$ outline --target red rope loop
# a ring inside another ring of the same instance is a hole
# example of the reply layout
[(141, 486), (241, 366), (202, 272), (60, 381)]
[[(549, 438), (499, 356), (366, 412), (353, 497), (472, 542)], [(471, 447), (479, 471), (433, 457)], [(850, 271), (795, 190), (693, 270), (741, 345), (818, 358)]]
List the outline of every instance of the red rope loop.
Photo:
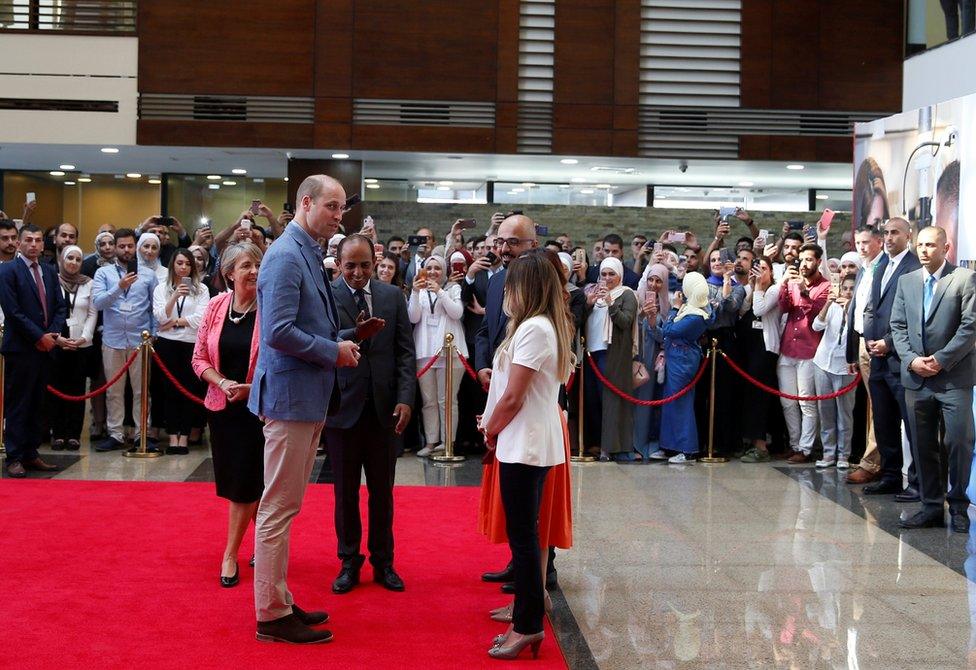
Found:
[(457, 355), (466, 371), (471, 378), (476, 382), (480, 383), (478, 377), (477, 373), (470, 364), (470, 362), (461, 354), (459, 350), (455, 350)]
[(704, 373), (710, 357), (710, 352), (703, 357), (701, 365), (698, 371), (688, 385), (671, 396), (657, 400), (643, 400), (632, 396), (626, 393), (611, 383), (599, 369), (589, 352), (586, 355), (591, 368), (599, 380), (611, 391), (623, 399), (633, 404), (641, 406), (660, 406), (674, 401), (686, 394), (693, 389)]
[(166, 367), (161, 358), (155, 350), (153, 350), (152, 355), (159, 368), (172, 384), (186, 397), (197, 404), (204, 405), (205, 400), (194, 395), (180, 383), (167, 367)]
[(432, 368), (434, 364), (441, 356), (441, 352), (438, 352), (438, 354), (432, 357), (428, 363), (420, 370), (416, 373), (416, 378), (419, 379), (423, 376)]
[(575, 369), (565, 385), (566, 394), (570, 393), (576, 381), (577, 376), (577, 372)]
[(728, 365), (741, 376), (748, 381), (762, 390), (777, 396), (791, 400), (802, 401), (814, 401), (827, 400), (835, 398), (855, 390), (860, 381), (860, 373), (856, 374), (854, 380), (849, 384), (843, 388), (830, 394), (814, 396), (803, 396), (788, 394), (765, 384), (751, 376), (726, 354), (720, 350), (720, 353)]
[(49, 385), (46, 388), (49, 393), (65, 401), (83, 402), (104, 393), (113, 385), (119, 381), (126, 372), (133, 364), (140, 353), (140, 349), (136, 348), (128, 359), (114, 376), (102, 386), (86, 394), (78, 396), (69, 395), (62, 392)]

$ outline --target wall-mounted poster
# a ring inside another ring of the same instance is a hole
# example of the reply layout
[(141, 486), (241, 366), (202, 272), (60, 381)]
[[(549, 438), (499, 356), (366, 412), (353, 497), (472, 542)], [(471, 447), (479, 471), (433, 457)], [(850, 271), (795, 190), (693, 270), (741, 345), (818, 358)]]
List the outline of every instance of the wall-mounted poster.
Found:
[(854, 225), (879, 224), (889, 218), (898, 216), (908, 219), (915, 230), (928, 225), (937, 225), (946, 229), (952, 246), (949, 255), (950, 261), (969, 267), (976, 265), (976, 218), (971, 213), (976, 195), (976, 96), (971, 95), (909, 112), (905, 112), (872, 122), (857, 124), (855, 130), (853, 203), (852, 208)]

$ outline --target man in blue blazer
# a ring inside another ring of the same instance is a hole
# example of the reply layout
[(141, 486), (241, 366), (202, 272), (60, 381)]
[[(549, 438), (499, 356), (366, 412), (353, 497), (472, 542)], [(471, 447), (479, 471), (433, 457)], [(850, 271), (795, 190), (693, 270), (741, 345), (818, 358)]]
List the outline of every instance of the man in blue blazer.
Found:
[(335, 373), (337, 367), (356, 367), (360, 353), (355, 341), (339, 341), (339, 321), (334, 297), (324, 275), (323, 252), (316, 239), (330, 239), (339, 227), (345, 208), (346, 196), (341, 184), (327, 175), (311, 175), (297, 189), (295, 217), (265, 254), (258, 280), (258, 310), (261, 327), (261, 344), (249, 398), (248, 409), (264, 420), (265, 447), (264, 492), (256, 514), (255, 551), (255, 601), (258, 640), (309, 644), (330, 641), (333, 635), (327, 630), (314, 630), (309, 626), (326, 622), (328, 615), (323, 612), (305, 612), (296, 606), (286, 583), (291, 523), (300, 510), (327, 412), (336, 400)]
[(10, 477), (23, 478), (27, 469), (43, 471), (57, 470), (56, 466), (46, 463), (39, 457), (38, 448), (42, 440), (41, 405), (50, 374), (53, 350), (66, 321), (67, 309), (56, 272), (53, 267), (40, 261), (44, 245), (43, 233), (38, 227), (27, 223), (19, 233), (20, 256), (0, 266), (0, 306), (5, 316), (5, 330), (0, 352), (5, 356), (6, 368), (5, 382), (7, 471)]
[(904, 218), (892, 218), (884, 224), (884, 239), (885, 251), (874, 271), (871, 288), (871, 299), (865, 307), (863, 318), (863, 338), (871, 359), (869, 385), (876, 439), (881, 458), (881, 478), (862, 489), (867, 494), (896, 494), (900, 503), (917, 500), (916, 470), (913, 462), (909, 470), (909, 487), (903, 490), (902, 479), (903, 458), (901, 425), (908, 417), (904, 389), (901, 382), (901, 361), (894, 346), (890, 327), (891, 313), (899, 278), (920, 268), (919, 259), (908, 249), (911, 237), (910, 225)]

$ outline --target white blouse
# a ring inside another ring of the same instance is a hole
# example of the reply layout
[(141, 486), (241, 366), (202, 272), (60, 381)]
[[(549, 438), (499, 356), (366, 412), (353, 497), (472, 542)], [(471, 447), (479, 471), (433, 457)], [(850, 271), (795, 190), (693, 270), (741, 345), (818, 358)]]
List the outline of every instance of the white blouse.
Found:
[[(197, 333), (210, 299), (209, 290), (202, 284), (198, 284), (195, 294), (191, 288), (191, 293), (184, 298), (178, 299), (170, 314), (166, 314), (166, 305), (173, 292), (168, 280), (164, 283), (159, 283), (154, 290), (153, 301), (153, 314), (156, 324), (157, 336), (164, 339), (190, 343), (196, 343)], [(173, 328), (163, 331), (159, 331), (159, 325), (175, 318), (186, 318), (189, 326), (180, 328)]]
[(779, 292), (782, 284), (777, 283), (770, 286), (766, 292), (756, 290), (752, 296), (752, 308), (755, 316), (760, 317), (763, 327), (763, 336), (766, 350), (771, 353), (779, 354), (783, 324), (783, 315), (779, 305)]
[[(454, 334), (454, 345), (463, 356), (468, 357), (468, 352), (462, 320), (464, 307), (461, 297), (461, 286), (455, 283), (449, 283), (443, 290), (436, 294), (427, 290), (411, 291), (408, 303), (408, 315), (411, 323), (415, 324), (414, 337), (416, 356), (418, 360), (427, 359), (438, 354), (443, 347), (445, 334), (450, 333)], [(438, 360), (433, 367), (438, 368), (443, 367), (443, 360)], [(456, 366), (460, 365), (460, 361), (455, 361)]]
[(518, 364), (536, 370), (526, 391), (522, 407), (512, 420), (497, 436), (496, 457), (500, 462), (525, 464), (542, 467), (558, 465), (565, 462), (565, 450), (558, 398), (560, 383), (557, 367), (557, 340), (555, 330), (550, 320), (542, 315), (525, 320), (515, 332), (510, 342), (496, 352), (486, 406), (481, 425), (487, 424), (498, 402), (506, 390), (512, 365)]
[(90, 281), (82, 285), (79, 285), (74, 293), (70, 293), (60, 286), (68, 309), (66, 325), (68, 329), (68, 337), (72, 339), (85, 338), (85, 343), (81, 348), (91, 347), (97, 321), (98, 311), (95, 307), (92, 298), (94, 282)]

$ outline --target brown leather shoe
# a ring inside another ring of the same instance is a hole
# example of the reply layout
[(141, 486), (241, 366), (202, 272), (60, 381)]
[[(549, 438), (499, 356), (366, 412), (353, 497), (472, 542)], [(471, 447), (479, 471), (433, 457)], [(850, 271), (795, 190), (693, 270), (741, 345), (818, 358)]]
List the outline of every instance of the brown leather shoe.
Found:
[(846, 482), (849, 484), (853, 484), (857, 485), (869, 483), (878, 480), (880, 477), (880, 473), (873, 473), (860, 468), (846, 476)]
[(47, 463), (39, 457), (25, 462), (24, 467), (29, 470), (41, 471), (46, 472), (56, 471), (60, 470), (59, 466)]
[(22, 464), (18, 461), (14, 461), (7, 465), (7, 473), (9, 477), (14, 478), (22, 478), (26, 477), (26, 473), (25, 469)]
[(806, 455), (799, 451), (795, 451), (787, 460), (788, 463), (795, 464), (807, 463), (812, 462), (813, 459), (811, 455)]

